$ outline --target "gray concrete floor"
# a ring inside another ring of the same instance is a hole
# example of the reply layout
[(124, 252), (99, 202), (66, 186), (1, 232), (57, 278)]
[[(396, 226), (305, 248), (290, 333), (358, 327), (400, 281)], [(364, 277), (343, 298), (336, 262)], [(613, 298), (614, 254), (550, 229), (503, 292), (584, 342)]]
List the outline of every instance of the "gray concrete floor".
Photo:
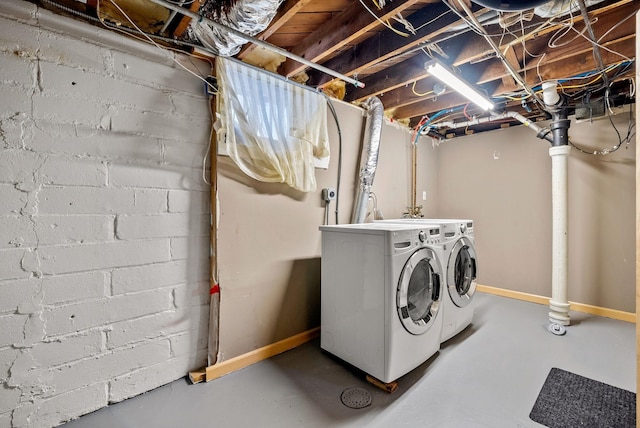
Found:
[[(635, 324), (572, 312), (572, 324), (564, 337), (554, 336), (546, 331), (548, 307), (479, 293), (474, 323), (458, 336), (445, 343), (439, 353), (400, 380), (398, 390), (392, 394), (381, 391), (366, 382), (363, 376), (320, 350), (318, 340), (208, 383), (191, 385), (185, 380), (179, 380), (145, 394), (105, 408), (66, 424), (64, 428), (163, 427), (364, 427), (541, 427), (528, 416), (550, 369), (556, 367), (635, 392)], [(356, 410), (345, 407), (340, 400), (341, 391), (353, 387), (365, 388), (372, 394), (372, 405)]]

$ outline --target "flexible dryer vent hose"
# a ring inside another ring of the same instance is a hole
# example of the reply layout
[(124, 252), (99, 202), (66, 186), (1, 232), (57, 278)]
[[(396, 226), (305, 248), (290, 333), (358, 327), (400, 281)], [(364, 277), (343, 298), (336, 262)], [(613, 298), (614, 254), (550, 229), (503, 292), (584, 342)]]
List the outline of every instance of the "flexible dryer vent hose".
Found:
[(369, 97), (364, 104), (366, 111), (366, 120), (362, 148), (355, 200), (351, 219), (351, 223), (363, 223), (366, 217), (367, 209), (367, 205), (377, 166), (383, 121), (384, 119), (384, 108), (382, 103), (378, 97)]

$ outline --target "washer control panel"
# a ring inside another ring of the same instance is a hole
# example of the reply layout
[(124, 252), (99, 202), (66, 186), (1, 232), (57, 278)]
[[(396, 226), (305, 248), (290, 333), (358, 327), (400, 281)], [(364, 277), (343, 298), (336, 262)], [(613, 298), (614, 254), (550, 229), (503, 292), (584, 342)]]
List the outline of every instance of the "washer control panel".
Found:
[(431, 244), (439, 244), (441, 241), (440, 232), (440, 228), (436, 227), (432, 227), (419, 231), (419, 238), (422, 243)]

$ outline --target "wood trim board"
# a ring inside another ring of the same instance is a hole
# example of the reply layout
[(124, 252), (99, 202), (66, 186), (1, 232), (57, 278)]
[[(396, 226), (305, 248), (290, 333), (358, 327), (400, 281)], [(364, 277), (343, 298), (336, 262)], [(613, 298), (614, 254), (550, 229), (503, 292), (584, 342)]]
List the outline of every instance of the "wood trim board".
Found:
[(320, 326), (306, 331), (274, 343), (208, 367), (204, 369), (197, 370), (189, 373), (190, 380), (194, 383), (198, 383), (203, 381), (207, 382), (218, 378), (284, 352), (301, 345), (319, 336)]
[[(636, 323), (636, 313), (628, 312), (591, 305), (574, 302), (569, 302), (572, 310), (623, 321)], [(485, 293), (539, 304), (548, 305), (550, 298), (543, 296), (522, 292), (504, 289), (483, 285), (477, 285), (477, 291)]]
[[(192, 383), (207, 382), (231, 373), (289, 350), (301, 345), (319, 336), (320, 332), (320, 326), (285, 339), (208, 367), (189, 372), (189, 377)], [(572, 310), (633, 323), (636, 323), (636, 314), (627, 312), (574, 302), (570, 302)], [(483, 285), (477, 285), (477, 291), (498, 296), (544, 305), (548, 305), (550, 298), (543, 296)]]

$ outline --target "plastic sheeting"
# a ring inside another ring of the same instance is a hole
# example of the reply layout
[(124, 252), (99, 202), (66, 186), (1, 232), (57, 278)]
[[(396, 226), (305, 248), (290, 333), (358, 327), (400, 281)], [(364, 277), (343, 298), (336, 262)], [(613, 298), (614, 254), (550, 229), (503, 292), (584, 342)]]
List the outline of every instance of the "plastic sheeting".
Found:
[(300, 191), (309, 192), (316, 190), (314, 159), (322, 159), (329, 156), (329, 147), (327, 125), (327, 102), (323, 95), (290, 83), (263, 71), (234, 61), (218, 58), (216, 62), (219, 90), (217, 111), (222, 123), (217, 135), (219, 143), (226, 144), (227, 153), (244, 173), (257, 180), (267, 182), (283, 182)]
[[(254, 36), (266, 29), (283, 0), (239, 0), (227, 15), (223, 14), (219, 17), (206, 16), (219, 23), (237, 30), (250, 36)], [(247, 40), (220, 29), (212, 27), (205, 22), (192, 20), (189, 28), (191, 33), (207, 48), (221, 56), (232, 56), (238, 53)]]

